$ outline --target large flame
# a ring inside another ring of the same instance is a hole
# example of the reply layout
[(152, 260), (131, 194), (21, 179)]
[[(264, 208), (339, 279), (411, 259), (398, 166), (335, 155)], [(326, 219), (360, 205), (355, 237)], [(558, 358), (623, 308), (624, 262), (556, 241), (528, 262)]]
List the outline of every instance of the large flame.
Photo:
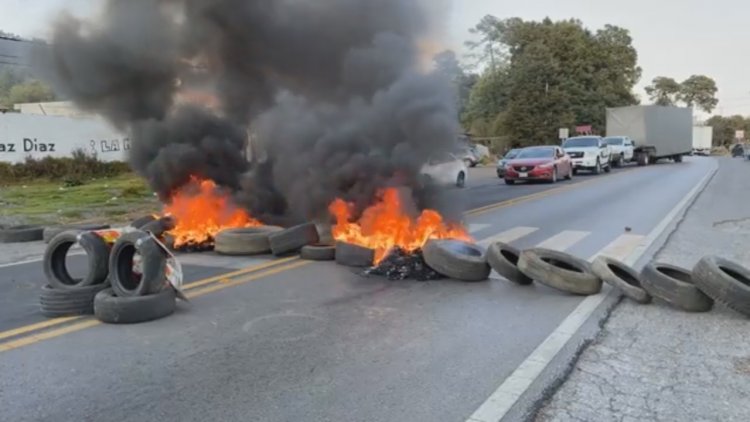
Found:
[(405, 212), (398, 189), (388, 188), (381, 191), (378, 197), (378, 202), (365, 210), (357, 222), (352, 221), (352, 205), (340, 199), (335, 200), (328, 208), (337, 221), (332, 230), (332, 234), (335, 240), (362, 246), (375, 250), (375, 264), (380, 263), (392, 248), (398, 247), (408, 252), (413, 252), (423, 247), (431, 239), (454, 239), (468, 241), (472, 240), (465, 228), (458, 224), (450, 224), (444, 221), (443, 217), (435, 210), (424, 210), (418, 217), (414, 218)]
[(196, 177), (192, 177), (190, 182), (175, 192), (172, 196), (169, 204), (165, 206), (165, 214), (174, 218), (175, 222), (175, 227), (167, 233), (174, 237), (174, 247), (178, 249), (186, 247), (209, 246), (213, 244), (213, 239), (220, 231), (231, 228), (252, 227), (263, 225), (260, 221), (253, 218), (245, 211), (234, 204), (226, 193), (220, 191), (214, 182)]

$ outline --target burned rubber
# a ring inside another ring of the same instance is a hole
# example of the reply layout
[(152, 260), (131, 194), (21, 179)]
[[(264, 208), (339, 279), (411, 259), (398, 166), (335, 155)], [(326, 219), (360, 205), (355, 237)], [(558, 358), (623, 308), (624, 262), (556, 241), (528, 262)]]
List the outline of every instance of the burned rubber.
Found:
[(423, 249), (424, 259), (427, 265), (439, 273), (445, 276), (456, 280), (474, 282), (484, 281), (488, 279), (491, 271), (486, 255), (484, 250), (476, 245), (458, 240), (434, 240), (427, 243)]
[[(103, 239), (92, 233), (80, 233), (76, 231), (70, 231), (59, 234), (53, 238), (46, 249), (43, 261), (43, 269), (48, 282), (53, 288), (62, 289), (100, 284), (107, 279), (109, 272), (107, 263), (109, 258), (109, 248)], [(71, 247), (76, 243), (80, 244), (86, 253), (88, 270), (86, 276), (82, 279), (74, 279), (70, 274), (66, 262), (66, 258)]]
[(306, 245), (315, 244), (319, 242), (319, 236), (315, 224), (311, 223), (307, 223), (273, 233), (269, 236), (269, 240), (271, 251), (275, 256), (281, 256), (297, 252)]
[(520, 285), (529, 285), (533, 283), (533, 280), (521, 272), (518, 268), (518, 262), (520, 258), (520, 251), (512, 246), (501, 242), (496, 242), (489, 247), (487, 253), (487, 260), (492, 269), (505, 278), (510, 281)]
[[(136, 231), (124, 234), (117, 240), (112, 248), (109, 261), (109, 270), (112, 289), (118, 297), (126, 297), (143, 296), (160, 292), (166, 285), (166, 264), (167, 254), (148, 234), (142, 231)], [(141, 273), (134, 271), (134, 258), (137, 252), (140, 256), (141, 266)]]
[(663, 300), (676, 308), (689, 312), (708, 312), (713, 306), (713, 300), (699, 289), (693, 282), (691, 272), (685, 269), (671, 265), (662, 263), (649, 263), (642, 271), (641, 276), (642, 283), (647, 292), (653, 296)]
[(130, 324), (146, 322), (162, 318), (174, 313), (176, 306), (176, 294), (172, 288), (167, 288), (158, 293), (136, 297), (116, 297), (112, 289), (107, 289), (102, 291), (97, 294), (94, 300), (94, 314), (97, 319), (103, 322), (113, 324)]
[(737, 312), (750, 318), (750, 270), (739, 264), (716, 256), (706, 256), (697, 263), (693, 270), (693, 281), (700, 290), (714, 300)]
[(281, 228), (265, 226), (263, 227), (241, 228), (225, 230), (218, 233), (215, 238), (215, 245), (214, 250), (218, 253), (223, 255), (238, 256), (246, 256), (270, 253), (271, 251), (269, 236), (273, 233), (280, 231)]
[(372, 266), (374, 264), (375, 256), (375, 251), (372, 249), (344, 242), (337, 242), (334, 253), (337, 264), (344, 266), (359, 268), (364, 268)]
[(57, 289), (48, 285), (43, 287), (39, 299), (41, 313), (48, 318), (56, 318), (81, 315), (89, 315), (94, 313), (94, 308), (93, 304), (95, 295), (108, 287), (105, 283), (100, 285), (74, 287), (63, 289)]
[(646, 304), (650, 303), (652, 299), (651, 295), (643, 288), (640, 274), (635, 270), (629, 266), (619, 261), (609, 257), (601, 256), (596, 258), (592, 264), (592, 269), (594, 273), (606, 283), (622, 292), (626, 296), (637, 303)]
[(535, 281), (565, 292), (577, 295), (593, 295), (599, 293), (602, 287), (602, 280), (594, 274), (588, 262), (567, 253), (541, 248), (535, 248), (521, 252), (518, 267), (521, 272)]
[(300, 252), (300, 258), (305, 260), (316, 261), (331, 261), (335, 260), (336, 254), (336, 247), (331, 245), (315, 244), (317, 245), (307, 245), (302, 248)]

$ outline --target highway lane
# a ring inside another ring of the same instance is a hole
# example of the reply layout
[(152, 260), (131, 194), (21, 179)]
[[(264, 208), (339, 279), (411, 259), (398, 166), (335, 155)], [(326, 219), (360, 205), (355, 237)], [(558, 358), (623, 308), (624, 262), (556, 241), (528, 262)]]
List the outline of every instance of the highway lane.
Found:
[[(38, 312), (38, 291), (45, 282), (41, 262), (32, 262), (24, 264), (7, 266), (0, 268), (0, 331), (45, 321), (44, 317)], [(617, 172), (608, 175), (576, 177), (573, 182), (561, 182), (555, 185), (543, 183), (535, 183), (507, 186), (497, 177), (494, 166), (471, 168), (467, 188), (453, 191), (454, 201), (461, 204), (467, 211), (509, 200), (595, 179), (610, 177)], [(217, 256), (211, 253), (207, 253), (200, 256), (193, 255), (183, 260), (188, 264), (184, 266), (185, 281), (190, 282), (232, 271), (232, 270), (267, 262), (271, 258), (247, 258), (231, 259)], [(86, 267), (85, 256), (77, 256), (69, 258), (69, 267), (72, 273), (83, 274)]]
[[(9, 420), (190, 421), (220, 420), (307, 421), (370, 420), (448, 421), (465, 420), (582, 300), (538, 285), (523, 288), (495, 278), (489, 283), (466, 284), (447, 280), (427, 283), (386, 281), (378, 278), (362, 278), (353, 271), (330, 263), (312, 263), (202, 296), (170, 318), (143, 325), (127, 327), (99, 325), (0, 353), (0, 406)], [(624, 226), (633, 228), (627, 236), (645, 236), (715, 165), (715, 160), (695, 159), (681, 165), (663, 164), (603, 178), (599, 181), (537, 199), (487, 211), (468, 218), (478, 241), (502, 235), (522, 247), (540, 244), (570, 251), (581, 257), (591, 256), (624, 236)]]

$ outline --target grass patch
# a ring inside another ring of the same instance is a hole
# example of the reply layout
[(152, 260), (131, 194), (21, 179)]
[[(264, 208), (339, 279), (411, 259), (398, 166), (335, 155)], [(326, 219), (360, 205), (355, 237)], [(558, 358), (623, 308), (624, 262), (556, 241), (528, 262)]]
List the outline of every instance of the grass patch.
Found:
[(0, 187), (0, 217), (26, 223), (38, 223), (51, 224), (84, 221), (114, 223), (113, 217), (120, 217), (124, 221), (130, 216), (157, 211), (161, 206), (143, 179), (132, 173), (127, 173), (116, 176), (92, 179), (79, 178), (73, 183), (69, 180), (60, 180), (56, 182), (41, 180), (18, 182)]

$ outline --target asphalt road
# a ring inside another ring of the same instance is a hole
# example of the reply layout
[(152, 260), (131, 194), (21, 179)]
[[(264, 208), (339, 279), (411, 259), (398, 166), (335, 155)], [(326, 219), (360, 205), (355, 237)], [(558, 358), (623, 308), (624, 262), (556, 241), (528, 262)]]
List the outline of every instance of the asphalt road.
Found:
[[(367, 278), (334, 264), (290, 262), (279, 268), (224, 281), (209, 288), (169, 318), (136, 326), (106, 326), (85, 318), (50, 334), (43, 332), (35, 337), (18, 336), (0, 341), (0, 419), (19, 421), (144, 421), (204, 421), (208, 420), (307, 421), (461, 421), (470, 416), (582, 300), (538, 285), (519, 287), (497, 278), (487, 283), (467, 284), (448, 280), (432, 282), (390, 282), (376, 277)], [(625, 253), (652, 230), (716, 164), (713, 159), (691, 159), (686, 162), (623, 170), (605, 176), (583, 177), (557, 185), (506, 186), (486, 170), (478, 170), (465, 192), (477, 198), (470, 208), (536, 193), (536, 197), (472, 213), (468, 218), (473, 236), (479, 241), (495, 238), (510, 240), (520, 248), (541, 244), (586, 258), (604, 249)], [(10, 278), (41, 285), (39, 263), (0, 269), (0, 297), (4, 297)], [(0, 312), (5, 329), (36, 320), (28, 316), (7, 323), (15, 309), (6, 302)], [(219, 267), (197, 265), (189, 271), (193, 280), (222, 271)], [(22, 303), (32, 295), (15, 295), (11, 302)], [(558, 189), (542, 195), (538, 191)]]

